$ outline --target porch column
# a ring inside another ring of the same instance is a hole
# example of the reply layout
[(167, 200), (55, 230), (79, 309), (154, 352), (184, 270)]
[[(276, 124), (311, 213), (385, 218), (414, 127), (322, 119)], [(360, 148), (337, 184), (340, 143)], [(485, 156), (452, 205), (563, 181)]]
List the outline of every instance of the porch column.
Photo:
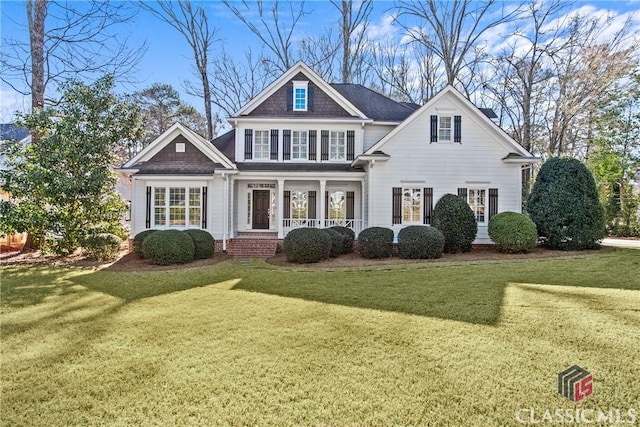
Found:
[(325, 212), (326, 208), (325, 204), (326, 202), (325, 198), (326, 186), (326, 180), (322, 179), (321, 181), (320, 179), (320, 192), (319, 196), (320, 200), (320, 228), (325, 228)]
[(277, 213), (276, 217), (277, 222), (278, 238), (284, 238), (283, 222), (284, 218), (283, 216), (284, 210), (284, 179), (278, 179), (278, 198)]

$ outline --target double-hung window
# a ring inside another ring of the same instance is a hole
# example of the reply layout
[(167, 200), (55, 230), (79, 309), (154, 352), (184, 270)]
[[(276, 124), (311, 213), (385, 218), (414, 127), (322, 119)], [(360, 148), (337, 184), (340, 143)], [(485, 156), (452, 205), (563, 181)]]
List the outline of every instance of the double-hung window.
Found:
[(308, 160), (308, 142), (307, 131), (292, 131), (292, 150), (291, 156), (292, 160)]
[(452, 140), (452, 116), (440, 116), (439, 119), (438, 140), (441, 141), (447, 141), (447, 142)]
[(154, 217), (153, 224), (157, 227), (200, 227), (202, 218), (202, 207), (201, 205), (202, 195), (200, 187), (154, 187), (153, 207)]
[(402, 207), (402, 224), (415, 223), (422, 223), (422, 218), (421, 214), (422, 206), (422, 188), (403, 188)]
[(330, 153), (329, 159), (335, 161), (346, 160), (346, 154), (345, 131), (330, 131)]
[(255, 130), (254, 143), (253, 158), (260, 160), (268, 160), (270, 155), (270, 145), (269, 130)]
[(486, 189), (473, 189), (469, 188), (468, 191), (468, 203), (475, 215), (478, 223), (485, 223), (486, 201)]

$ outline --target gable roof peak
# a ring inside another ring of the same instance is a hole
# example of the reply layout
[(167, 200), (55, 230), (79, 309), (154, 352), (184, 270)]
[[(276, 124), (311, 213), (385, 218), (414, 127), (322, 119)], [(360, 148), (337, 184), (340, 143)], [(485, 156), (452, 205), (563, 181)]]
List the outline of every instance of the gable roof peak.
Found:
[(256, 96), (231, 116), (230, 119), (248, 115), (252, 111), (284, 85), (299, 73), (302, 72), (311, 82), (339, 104), (343, 108), (351, 114), (359, 118), (368, 119), (366, 115), (352, 103), (336, 90), (307, 64), (302, 61), (298, 61), (264, 89)]

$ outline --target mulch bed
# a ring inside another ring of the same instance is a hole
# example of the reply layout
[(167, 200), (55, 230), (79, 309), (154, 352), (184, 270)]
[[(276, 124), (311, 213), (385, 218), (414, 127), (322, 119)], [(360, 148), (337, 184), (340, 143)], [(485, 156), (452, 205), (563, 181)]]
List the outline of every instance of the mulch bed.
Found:
[[(283, 252), (265, 261), (276, 266), (302, 268), (360, 267), (435, 262), (468, 262), (489, 260), (494, 261), (503, 261), (529, 259), (542, 259), (546, 258), (582, 256), (597, 252), (593, 250), (579, 251), (559, 251), (538, 247), (528, 254), (507, 254), (499, 253), (489, 247), (474, 248), (471, 252), (455, 254), (444, 254), (442, 258), (431, 260), (408, 260), (394, 256), (390, 258), (378, 259), (365, 259), (354, 253), (342, 255), (336, 258), (327, 259), (315, 264), (297, 264), (288, 262)], [(107, 262), (93, 261), (84, 257), (80, 251), (66, 257), (62, 257), (49, 255), (43, 256), (38, 252), (21, 253), (17, 251), (0, 253), (0, 265), (25, 266), (35, 265), (69, 266), (92, 269), (107, 269), (115, 271), (156, 271), (198, 267), (220, 263), (234, 258), (218, 252), (213, 258), (198, 260), (191, 263), (180, 265), (160, 266), (154, 265), (143, 259), (138, 258), (135, 254), (122, 251), (120, 255), (115, 261)], [(603, 248), (598, 251), (606, 251), (612, 248)]]

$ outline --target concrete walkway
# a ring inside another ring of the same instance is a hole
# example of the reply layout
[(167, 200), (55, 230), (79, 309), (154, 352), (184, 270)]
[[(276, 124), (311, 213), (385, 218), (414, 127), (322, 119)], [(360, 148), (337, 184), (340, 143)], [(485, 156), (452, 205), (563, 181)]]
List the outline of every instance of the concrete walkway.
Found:
[(605, 238), (602, 242), (602, 246), (608, 246), (624, 248), (629, 248), (640, 249), (640, 240), (631, 240), (623, 239), (609, 238)]

